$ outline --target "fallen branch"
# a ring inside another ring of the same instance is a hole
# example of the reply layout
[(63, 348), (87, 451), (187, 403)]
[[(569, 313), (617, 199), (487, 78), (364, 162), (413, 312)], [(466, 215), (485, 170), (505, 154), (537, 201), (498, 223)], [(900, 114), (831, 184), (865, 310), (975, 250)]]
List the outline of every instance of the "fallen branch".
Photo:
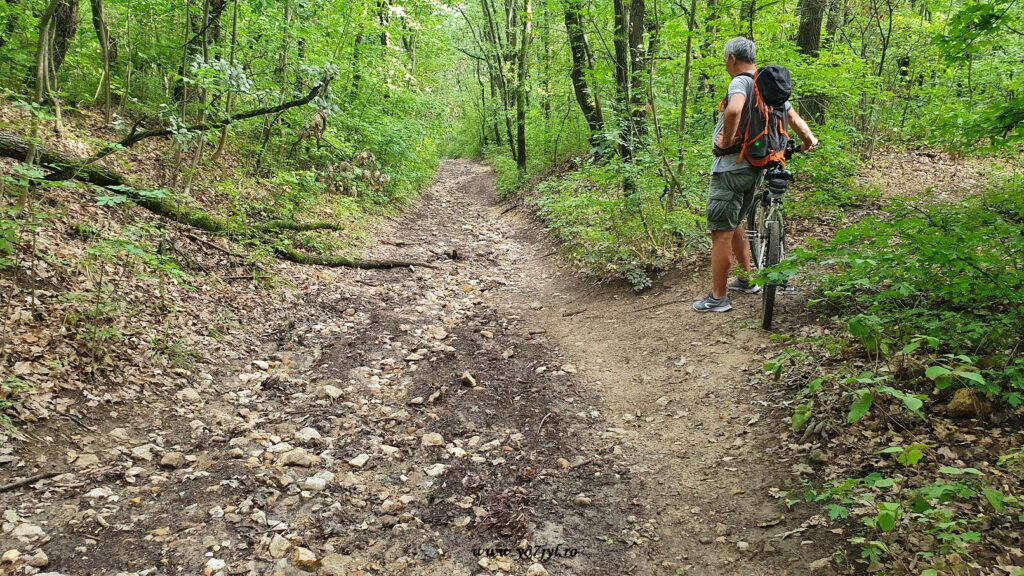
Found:
[(138, 124), (133, 125), (131, 132), (123, 139), (115, 143), (109, 143), (95, 154), (83, 160), (78, 164), (64, 167), (60, 170), (48, 176), (47, 180), (55, 181), (66, 180), (74, 177), (79, 170), (87, 169), (96, 162), (115, 152), (129, 147), (145, 139), (159, 137), (165, 137), (184, 132), (201, 132), (224, 127), (239, 121), (270, 114), (279, 113), (295, 107), (302, 106), (312, 101), (326, 89), (330, 81), (329, 76), (315, 85), (304, 97), (279, 104), (274, 106), (262, 107), (226, 117), (220, 120), (176, 128), (163, 128), (141, 131), (136, 130)]
[[(136, 204), (154, 213), (179, 223), (211, 233), (230, 235), (243, 234), (226, 220), (204, 211), (179, 204), (169, 199), (144, 196), (130, 186), (125, 186), (125, 178), (116, 172), (95, 164), (96, 160), (103, 157), (103, 153), (84, 159), (66, 154), (44, 144), (37, 144), (35, 148), (36, 162), (41, 166), (53, 172), (46, 179), (55, 181), (72, 178), (126, 195)], [(326, 256), (306, 254), (292, 248), (279, 248), (274, 251), (281, 258), (302, 264), (335, 267), (351, 267), (363, 269), (387, 269), (414, 266), (435, 268), (432, 264), (391, 260), (366, 260), (341, 256)], [(258, 232), (287, 231), (344, 230), (344, 225), (322, 221), (302, 222), (276, 220), (253, 225), (251, 229)], [(24, 162), (31, 146), (27, 140), (9, 132), (0, 131), (0, 155)], [(170, 134), (168, 130), (146, 131), (137, 136), (131, 135), (121, 142), (134, 138), (133, 144), (143, 138)], [(234, 115), (233, 120), (256, 116), (258, 111), (277, 110), (280, 106)], [(215, 122), (191, 127), (190, 129), (209, 129), (227, 124)], [(319, 87), (299, 103), (304, 103), (313, 99)]]
[[(35, 162), (48, 170), (58, 172), (74, 165), (80, 165), (78, 170), (74, 177), (81, 181), (104, 187), (120, 186), (124, 184), (124, 180), (121, 175), (100, 166), (84, 165), (82, 158), (69, 155), (40, 143), (35, 145)], [(22, 162), (26, 160), (31, 145), (29, 141), (10, 132), (0, 131), (0, 156), (11, 158)]]
[(283, 230), (303, 232), (307, 231), (324, 230), (329, 230), (342, 231), (346, 229), (345, 225), (323, 221), (301, 222), (279, 220), (275, 220), (257, 224), (251, 227), (259, 231), (272, 231)]
[(30, 485), (41, 480), (48, 479), (59, 475), (62, 472), (53, 471), (36, 474), (25, 478), (5, 485), (0, 486), (0, 493), (4, 493), (27, 485)]
[(290, 247), (279, 247), (274, 250), (277, 255), (287, 260), (301, 264), (331, 267), (349, 267), (363, 269), (389, 269), (415, 266), (429, 268), (437, 268), (427, 263), (392, 260), (365, 260), (341, 256), (325, 256), (305, 253)]

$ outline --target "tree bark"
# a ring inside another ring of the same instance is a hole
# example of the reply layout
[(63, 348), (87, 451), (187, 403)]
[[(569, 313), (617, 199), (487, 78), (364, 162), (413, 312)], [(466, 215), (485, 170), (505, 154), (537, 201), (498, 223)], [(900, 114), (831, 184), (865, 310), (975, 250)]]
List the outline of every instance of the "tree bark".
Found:
[(111, 65), (113, 59), (111, 38), (104, 14), (103, 0), (90, 0), (93, 25), (100, 45), (103, 68), (103, 74), (102, 87), (104, 95), (104, 118), (107, 123), (111, 122), (112, 110), (111, 85), (110, 79)]
[[(827, 0), (800, 0), (800, 19), (797, 37), (797, 45), (803, 53), (816, 59), (820, 51), (822, 21), (825, 9), (827, 5)], [(823, 104), (818, 96), (811, 94), (805, 94), (798, 102), (802, 114), (820, 124), (823, 123)]]
[(629, 121), (630, 93), (629, 70), (630, 64), (628, 43), (629, 39), (629, 14), (623, 0), (613, 0), (613, 19), (614, 75), (616, 86), (616, 100), (617, 104), (616, 119), (620, 135), (619, 154), (623, 160), (629, 162), (632, 158), (632, 149), (629, 136)]
[(635, 151), (645, 131), (646, 114), (643, 105), (642, 75), (646, 69), (643, 36), (645, 24), (645, 7), (644, 0), (631, 0), (627, 6), (623, 0), (613, 0), (614, 26), (615, 77), (617, 86), (618, 120), (622, 143), (619, 147), (620, 155), (624, 161), (631, 162)]
[(680, 146), (679, 155), (680, 167), (682, 162), (685, 151), (685, 133), (687, 114), (689, 89), (691, 72), (692, 58), (692, 43), (694, 31), (696, 27), (696, 14), (697, 0), (691, 0), (688, 12), (687, 30), (688, 30), (683, 76), (679, 126), (679, 136)]
[(523, 172), (526, 168), (527, 159), (526, 140), (526, 105), (529, 45), (532, 32), (532, 0), (523, 0), (523, 10), (519, 51), (517, 57), (518, 63), (517, 70), (516, 103), (516, 126), (517, 132), (516, 159), (517, 167)]
[(73, 39), (76, 33), (79, 21), (78, 14), (78, 0), (60, 0), (53, 17), (51, 65), (51, 86), (55, 84), (56, 76), (64, 61)]
[(592, 59), (591, 51), (584, 31), (581, 13), (581, 0), (566, 0), (564, 7), (564, 17), (572, 62), (570, 77), (576, 99), (590, 130), (590, 136), (589, 140), (592, 147), (597, 147), (600, 142), (600, 134), (605, 131), (603, 115), (594, 95), (588, 84), (587, 74), (590, 70), (590, 63)]

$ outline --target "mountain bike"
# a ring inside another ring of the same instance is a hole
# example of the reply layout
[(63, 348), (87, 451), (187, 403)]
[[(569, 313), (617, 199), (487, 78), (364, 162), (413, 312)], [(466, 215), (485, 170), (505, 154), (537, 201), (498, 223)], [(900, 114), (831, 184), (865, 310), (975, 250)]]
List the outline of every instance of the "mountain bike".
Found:
[[(781, 162), (768, 167), (764, 175), (762, 189), (756, 194), (748, 216), (746, 235), (749, 242), (753, 266), (759, 271), (780, 263), (785, 256), (788, 247), (785, 235), (785, 225), (782, 208), (784, 195), (795, 176)], [(775, 299), (778, 289), (786, 286), (774, 283), (767, 283), (762, 288), (762, 328), (769, 331), (772, 325)], [(784, 155), (787, 160), (800, 151), (795, 139), (788, 142)]]

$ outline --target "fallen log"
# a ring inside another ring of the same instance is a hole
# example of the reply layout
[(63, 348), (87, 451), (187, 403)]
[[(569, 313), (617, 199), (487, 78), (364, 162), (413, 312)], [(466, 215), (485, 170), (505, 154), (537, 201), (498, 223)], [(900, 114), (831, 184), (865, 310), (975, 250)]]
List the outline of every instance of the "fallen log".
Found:
[[(118, 192), (125, 195), (138, 205), (154, 213), (179, 223), (211, 233), (239, 236), (246, 232), (229, 225), (227, 221), (202, 210), (188, 207), (169, 199), (144, 196), (126, 184), (126, 180), (122, 175), (82, 158), (66, 154), (44, 144), (37, 144), (36, 149), (36, 159), (41, 166), (57, 174), (66, 170), (71, 178)], [(385, 269), (415, 266), (434, 268), (431, 264), (391, 260), (366, 260), (341, 256), (331, 256), (308, 254), (289, 247), (275, 248), (275, 254), (279, 257), (299, 264), (332, 267), (348, 267), (364, 269)], [(306, 223), (281, 220), (276, 220), (253, 225), (249, 229), (254, 232), (332, 230), (344, 230), (343, 225), (320, 221)], [(0, 155), (24, 162), (31, 144), (27, 140), (10, 132), (0, 131)]]
[(363, 269), (390, 269), (417, 266), (415, 267), (436, 268), (429, 263), (393, 260), (365, 260), (340, 256), (328, 256), (305, 253), (290, 247), (277, 247), (274, 252), (279, 256), (287, 260), (301, 264), (331, 267), (347, 267)]
[(341, 224), (322, 221), (303, 222), (299, 222), (287, 220), (274, 220), (260, 223), (252, 225), (253, 229), (266, 232), (273, 231), (292, 231), (301, 232), (323, 230), (343, 231), (347, 228)]
[[(58, 172), (83, 163), (85, 159), (66, 154), (41, 143), (36, 145), (36, 162), (50, 171)], [(81, 165), (73, 176), (76, 179), (103, 187), (122, 186), (125, 182), (121, 175), (96, 164)], [(0, 131), (0, 156), (11, 158), (22, 162), (26, 159), (30, 144), (27, 140), (10, 132)]]

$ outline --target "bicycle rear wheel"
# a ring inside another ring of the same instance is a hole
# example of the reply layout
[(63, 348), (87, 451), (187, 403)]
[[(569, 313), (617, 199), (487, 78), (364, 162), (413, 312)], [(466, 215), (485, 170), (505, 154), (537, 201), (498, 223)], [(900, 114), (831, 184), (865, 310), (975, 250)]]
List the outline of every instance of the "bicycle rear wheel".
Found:
[[(765, 266), (772, 266), (780, 263), (783, 254), (784, 234), (782, 216), (777, 211), (768, 218), (766, 225), (766, 249)], [(779, 284), (769, 283), (763, 286), (762, 319), (762, 328), (768, 331), (772, 328), (775, 299)]]

